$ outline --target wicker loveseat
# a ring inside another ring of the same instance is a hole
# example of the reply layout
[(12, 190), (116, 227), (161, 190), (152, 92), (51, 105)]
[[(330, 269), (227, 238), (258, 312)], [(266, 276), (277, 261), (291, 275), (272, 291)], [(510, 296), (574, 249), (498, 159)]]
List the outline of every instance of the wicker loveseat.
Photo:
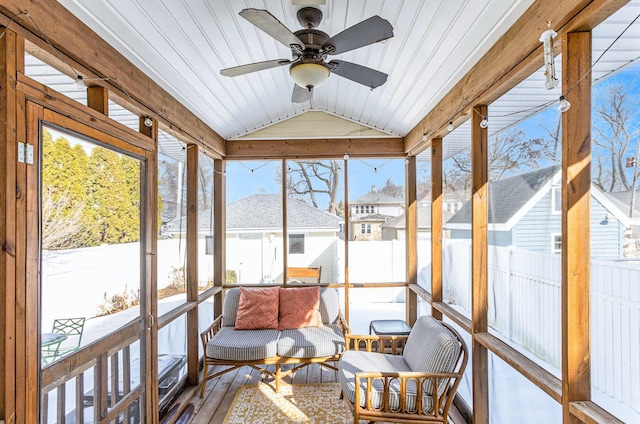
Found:
[[(338, 294), (334, 289), (319, 288), (319, 311), (323, 325), (291, 329), (261, 329), (239, 330), (235, 328), (241, 293), (240, 288), (232, 288), (225, 294), (222, 316), (218, 317), (207, 330), (200, 334), (205, 353), (203, 380), (201, 390), (201, 398), (204, 394), (207, 381), (245, 365), (250, 366), (274, 378), (276, 385), (276, 391), (279, 391), (280, 382), (282, 378), (311, 363), (319, 363), (332, 369), (337, 368), (326, 363), (337, 361), (345, 348), (345, 335), (350, 331), (340, 311)], [(228, 367), (209, 375), (210, 366), (226, 366)], [(284, 364), (295, 364), (292, 368), (284, 371), (280, 368)], [(265, 369), (264, 365), (275, 365), (275, 372)], [(304, 290), (304, 287), (294, 288), (287, 290)]]
[[(452, 327), (429, 316), (421, 316), (416, 322), (409, 336), (385, 336), (347, 335), (348, 350), (342, 355), (339, 364), (338, 378), (342, 389), (342, 394), (353, 411), (354, 422), (359, 424), (360, 420), (394, 422), (447, 423), (449, 410), (454, 396), (462, 378), (467, 362), (467, 349), (462, 338)], [(388, 350), (398, 354), (403, 344), (402, 355), (388, 354)], [(357, 350), (364, 347), (365, 351)]]

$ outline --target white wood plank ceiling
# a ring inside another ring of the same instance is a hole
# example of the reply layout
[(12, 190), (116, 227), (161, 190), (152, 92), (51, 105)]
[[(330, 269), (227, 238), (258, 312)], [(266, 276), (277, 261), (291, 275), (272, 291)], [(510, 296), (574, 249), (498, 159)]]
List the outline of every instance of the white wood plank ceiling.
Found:
[[(313, 101), (300, 104), (291, 103), (292, 80), (286, 66), (232, 78), (220, 76), (220, 69), (249, 63), (274, 59), (291, 59), (291, 51), (238, 15), (243, 8), (266, 9), (293, 31), (301, 29), (296, 17), (297, 1), (287, 0), (58, 0), (67, 8), (227, 140), (236, 138), (311, 110), (325, 111), (396, 136), (403, 136), (418, 123), (534, 1), (532, 0), (335, 0), (317, 1), (324, 17), (318, 29), (333, 35), (373, 15), (378, 15), (390, 22), (394, 29), (394, 37), (387, 41), (332, 57), (357, 63), (389, 74), (389, 80), (375, 91), (335, 75), (315, 90)], [(545, 91), (541, 70), (490, 107), (492, 133), (509, 126), (527, 114), (507, 115), (543, 104), (559, 97), (560, 89)], [(594, 79), (601, 78), (637, 59), (640, 53), (640, 24), (636, 24), (600, 61), (594, 71)], [(635, 0), (594, 31), (594, 61), (640, 12), (640, 0)], [(452, 152), (469, 143), (468, 122), (445, 138)]]
[(368, 88), (334, 75), (316, 90), (312, 103), (294, 104), (290, 101), (293, 84), (286, 66), (235, 78), (220, 76), (220, 69), (253, 62), (282, 58), (291, 59), (291, 51), (238, 15), (243, 8), (266, 9), (293, 31), (301, 29), (296, 17), (297, 7), (288, 0), (61, 0), (62, 4), (199, 116), (224, 138), (234, 138), (308, 110), (322, 110), (357, 121), (393, 135), (403, 136), (420, 120), (518, 18), (534, 0), (429, 0), (382, 0), (328, 1), (319, 8), (325, 13), (319, 29), (333, 35), (373, 15), (378, 15), (392, 23), (395, 35), (389, 41), (342, 54), (335, 57), (373, 68), (389, 74), (387, 83), (372, 91)]

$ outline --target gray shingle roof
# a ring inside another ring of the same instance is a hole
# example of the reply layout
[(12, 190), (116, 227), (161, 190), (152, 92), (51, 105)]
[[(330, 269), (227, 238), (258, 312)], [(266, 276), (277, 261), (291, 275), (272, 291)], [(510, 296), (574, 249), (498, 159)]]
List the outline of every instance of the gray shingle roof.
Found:
[[(282, 198), (280, 194), (256, 194), (227, 204), (226, 213), (226, 225), (228, 230), (282, 228)], [(287, 203), (287, 225), (289, 229), (302, 228), (332, 229), (338, 230), (341, 218), (315, 208), (297, 200), (289, 199)]]
[[(508, 222), (541, 188), (550, 181), (557, 172), (560, 171), (560, 166), (549, 167), (503, 179), (491, 182), (489, 185), (489, 218), (488, 222), (491, 224), (503, 224)], [(471, 222), (471, 201), (467, 201), (462, 207), (447, 223), (458, 224), (467, 224)]]
[[(282, 199), (280, 194), (256, 194), (227, 204), (226, 213), (226, 230), (267, 229), (282, 229)], [(298, 200), (289, 199), (287, 203), (288, 209), (288, 229), (320, 229), (339, 230), (339, 225), (342, 219), (338, 217), (310, 206)], [(198, 227), (201, 232), (210, 230), (211, 211), (207, 209), (199, 212), (198, 219)], [(186, 232), (186, 217), (168, 222), (168, 231), (173, 232)]]
[[(631, 199), (631, 191), (625, 191), (621, 192), (604, 192), (613, 202), (625, 215), (629, 214)], [(640, 192), (635, 192), (634, 216), (640, 216)]]
[(349, 201), (350, 204), (393, 204), (404, 203), (404, 199), (395, 198), (386, 194), (372, 191), (365, 194), (359, 197), (354, 200)]

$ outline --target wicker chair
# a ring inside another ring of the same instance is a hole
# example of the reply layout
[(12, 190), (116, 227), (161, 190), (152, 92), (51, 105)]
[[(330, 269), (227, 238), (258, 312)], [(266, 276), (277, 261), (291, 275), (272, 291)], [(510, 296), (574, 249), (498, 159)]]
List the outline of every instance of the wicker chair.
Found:
[[(342, 395), (352, 410), (355, 424), (361, 420), (376, 421), (435, 423), (447, 423), (449, 410), (467, 364), (468, 358), (467, 348), (462, 338), (452, 327), (429, 316), (422, 316), (416, 322), (409, 336), (394, 336), (346, 335), (347, 347), (339, 362), (338, 378), (342, 389)], [(398, 346), (405, 343), (401, 356)]]

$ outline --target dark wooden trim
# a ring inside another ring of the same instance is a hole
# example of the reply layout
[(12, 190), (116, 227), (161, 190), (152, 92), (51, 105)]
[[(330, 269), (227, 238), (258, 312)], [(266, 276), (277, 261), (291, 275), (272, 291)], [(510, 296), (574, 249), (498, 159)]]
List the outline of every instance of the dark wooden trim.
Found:
[(282, 196), (281, 200), (282, 216), (283, 217), (282, 224), (282, 246), (283, 284), (286, 284), (289, 278), (288, 273), (288, 224), (287, 195), (288, 197), (287, 188), (287, 180), (288, 176), (286, 159), (281, 159), (281, 190)]
[(118, 122), (114, 121), (105, 115), (75, 101), (27, 77), (22, 74), (18, 74), (17, 89), (25, 93), (28, 99), (45, 107), (46, 109), (66, 117), (71, 121), (75, 121), (93, 129), (95, 133), (99, 132), (109, 135), (139, 148), (150, 151), (154, 150), (154, 144), (153, 140), (148, 138)]
[(198, 254), (198, 219), (199, 205), (198, 196), (199, 150), (197, 145), (188, 145), (187, 150), (187, 206), (186, 217), (187, 221), (186, 228), (186, 264), (187, 268), (186, 289), (187, 302), (196, 304), (187, 313), (187, 380), (189, 385), (197, 385), (199, 380), (199, 366), (198, 349), (199, 339), (197, 302), (198, 298), (198, 265), (199, 261)]
[(489, 422), (489, 394), (488, 384), (489, 378), (487, 349), (475, 340), (475, 333), (483, 333), (488, 331), (488, 264), (487, 259), (488, 243), (488, 128), (480, 128), (480, 122), (488, 113), (487, 105), (475, 106), (471, 119), (471, 150), (472, 170), (471, 174), (472, 240), (471, 284), (472, 316), (472, 368), (474, 373), (473, 384), (473, 402), (474, 420), (478, 422)]
[[(14, 86), (20, 42), (15, 32), (7, 29), (4, 37), (0, 39), (0, 78), (2, 89), (0, 93), (0, 132), (4, 141), (0, 145), (0, 207), (0, 244), (2, 248), (0, 255), (0, 342), (0, 417), (10, 417), (15, 415), (17, 402), (19, 410), (24, 408), (20, 401), (20, 397), (16, 400), (16, 383), (22, 384), (20, 390), (25, 391), (23, 378), (16, 379), (18, 375), (24, 375), (25, 365), (16, 358), (16, 345), (24, 342), (24, 336), (16, 331), (19, 324), (16, 308), (16, 292), (17, 288), (16, 261), (20, 259), (16, 255), (16, 205), (17, 129), (16, 114), (17, 116), (16, 93)], [(22, 299), (17, 300), (22, 305)], [(17, 335), (21, 340), (15, 340)]]
[[(144, 174), (141, 180), (141, 191), (144, 195), (140, 202), (144, 206), (141, 225), (144, 242), (141, 253), (144, 266), (140, 284), (144, 287), (144, 300), (141, 307), (145, 324), (143, 330), (139, 334), (146, 355), (141, 358), (141, 364), (144, 368), (147, 376), (158, 376), (158, 370), (157, 356), (158, 350), (158, 313), (157, 302), (158, 298), (157, 287), (157, 236), (159, 227), (157, 210), (158, 206), (158, 162), (157, 158), (158, 144), (158, 131), (156, 126), (149, 128), (141, 124), (142, 134), (149, 136), (153, 144), (153, 150), (145, 152)], [(142, 402), (149, 423), (156, 423), (158, 419), (158, 378), (145, 378), (145, 398)]]
[(87, 88), (87, 106), (92, 109), (106, 116), (110, 115), (109, 114), (109, 106), (108, 102), (109, 98), (109, 94), (108, 90), (104, 87), (100, 86), (92, 86)]
[[(418, 256), (417, 241), (417, 229), (418, 225), (417, 210), (417, 161), (415, 155), (406, 159), (405, 174), (406, 208), (405, 213), (406, 255), (406, 281), (408, 285), (417, 284), (417, 260)], [(406, 293), (406, 320), (412, 327), (418, 316), (417, 295), (407, 286)]]
[[(221, 289), (226, 282), (226, 180), (225, 176), (226, 170), (226, 164), (224, 160), (216, 159), (214, 161), (214, 253), (214, 287)], [(221, 290), (215, 294), (214, 303), (214, 318), (222, 314), (222, 306), (223, 292)]]
[(562, 115), (562, 269), (561, 292), (562, 339), (563, 423), (576, 423), (580, 420), (571, 414), (569, 405), (573, 402), (591, 400), (590, 361), (590, 200), (591, 174), (591, 106), (591, 56), (592, 48), (591, 31), (568, 33), (563, 39), (562, 60), (562, 90), (572, 107)]
[[(37, 418), (38, 408), (38, 373), (40, 366), (39, 338), (40, 328), (39, 318), (40, 300), (40, 228), (40, 195), (39, 191), (40, 149), (40, 121), (43, 115), (43, 109), (28, 103), (29, 110), (27, 120), (27, 140), (33, 145), (34, 165), (18, 164), (18, 185), (21, 193), (18, 198), (16, 206), (16, 220), (17, 236), (16, 256), (18, 265), (17, 282), (19, 289), (17, 295), (24, 303), (25, 309), (20, 311), (23, 315), (17, 315), (16, 335), (24, 334), (24, 349), (23, 353), (26, 369), (24, 376), (26, 388), (25, 411), (27, 421), (32, 418)], [(15, 379), (19, 382), (21, 374), (17, 374)], [(20, 350), (15, 354), (20, 357)], [(19, 234), (24, 231), (23, 235)]]
[(432, 308), (436, 309), (444, 315), (453, 321), (467, 332), (471, 334), (472, 323), (470, 318), (462, 314), (459, 310), (454, 308), (450, 305), (446, 303), (442, 302), (432, 302)]
[[(431, 226), (431, 288), (432, 298), (434, 302), (442, 302), (443, 296), (443, 278), (442, 274), (443, 258), (442, 246), (443, 220), (442, 213), (443, 207), (442, 164), (443, 160), (442, 147), (442, 138), (435, 138), (431, 140), (431, 173), (432, 183)], [(442, 319), (442, 314), (439, 310), (432, 308), (432, 315), (437, 319)]]
[(611, 424), (624, 424), (624, 422), (615, 417), (597, 405), (590, 401), (579, 401), (575, 402), (571, 402), (569, 406), (570, 412), (573, 416), (580, 420), (580, 422), (587, 424), (600, 424), (604, 423)]
[(198, 294), (198, 303), (201, 303), (207, 300), (208, 298), (213, 297), (217, 297), (218, 294), (222, 292), (222, 287), (220, 286), (215, 286), (214, 284), (214, 287), (212, 287)]
[(348, 157), (343, 155), (344, 181), (344, 258), (344, 266), (343, 270), (344, 274), (344, 291), (345, 295), (344, 316), (347, 323), (349, 323), (349, 279), (349, 253), (350, 231), (351, 224), (350, 219), (351, 218), (349, 202), (348, 167)]
[(331, 139), (302, 139), (280, 140), (236, 140), (227, 142), (226, 151), (227, 160), (276, 159), (284, 158), (293, 159), (338, 159), (347, 154), (354, 158), (379, 157), (404, 157), (403, 146), (403, 138), (383, 138)]
[(548, 395), (559, 403), (562, 403), (562, 383), (559, 379), (523, 354), (497, 337), (489, 333), (477, 333), (473, 339), (504, 361), (529, 380)]
[(168, 325), (176, 319), (182, 316), (193, 309), (194, 309), (198, 302), (185, 302), (174, 308), (162, 314), (158, 319), (158, 331)]

